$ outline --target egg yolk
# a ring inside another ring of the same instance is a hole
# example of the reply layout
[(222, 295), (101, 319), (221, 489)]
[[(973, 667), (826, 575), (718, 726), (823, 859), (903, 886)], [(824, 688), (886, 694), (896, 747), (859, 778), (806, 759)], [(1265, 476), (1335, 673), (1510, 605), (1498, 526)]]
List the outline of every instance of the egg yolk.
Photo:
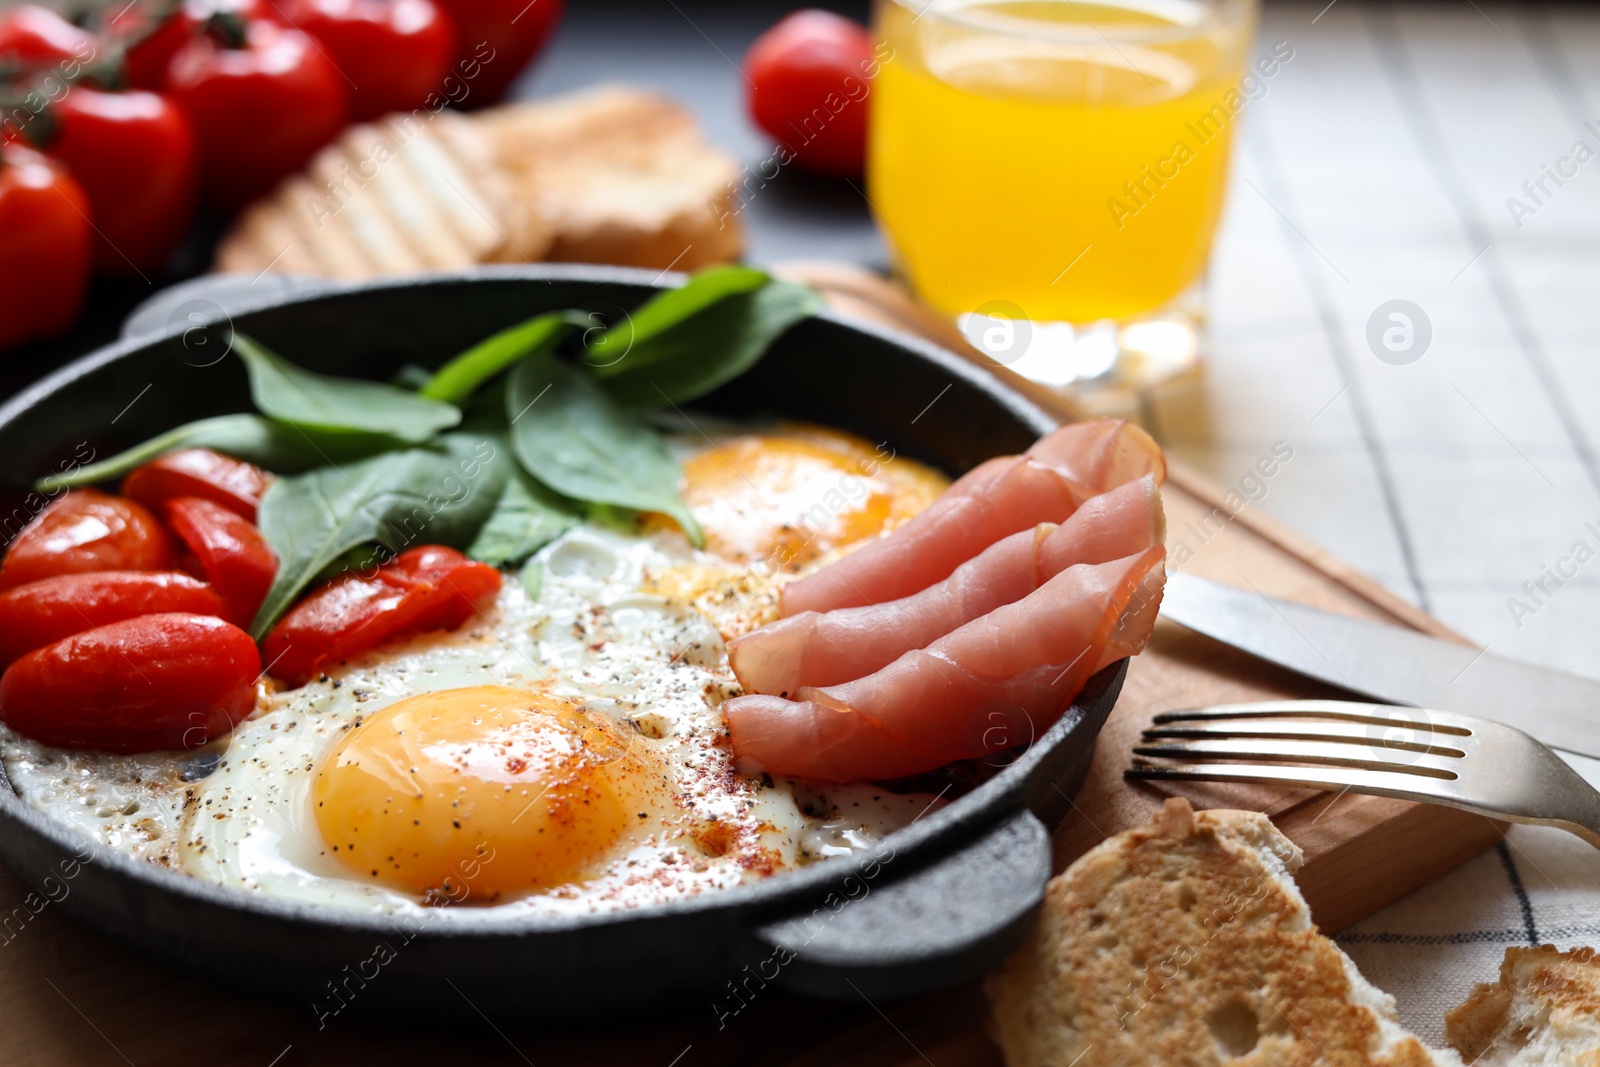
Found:
[(637, 738), (624, 734), (608, 720), (541, 693), (502, 686), (478, 686), (407, 697), (364, 720), (346, 734), (324, 760), (312, 786), (316, 822), (333, 860), (354, 876), (406, 888), (434, 901), (481, 902), (584, 880), (644, 827), (652, 786), (661, 784)]
[(786, 433), (739, 436), (719, 442), (691, 456), (684, 464), (683, 498), (706, 531), (708, 551), (733, 562), (764, 560), (779, 568), (799, 567), (826, 552), (880, 535), (919, 512), (936, 498), (947, 483), (939, 474), (850, 435), (817, 429), (798, 428)]

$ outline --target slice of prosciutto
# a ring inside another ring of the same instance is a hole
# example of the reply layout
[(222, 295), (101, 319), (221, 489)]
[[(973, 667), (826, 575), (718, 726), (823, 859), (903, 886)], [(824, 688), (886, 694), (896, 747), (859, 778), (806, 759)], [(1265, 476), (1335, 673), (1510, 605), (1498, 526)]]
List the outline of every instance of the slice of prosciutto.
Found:
[(1134, 555), (1163, 542), (1164, 520), (1155, 475), (1147, 474), (1087, 501), (1061, 525), (1046, 523), (1005, 537), (958, 567), (949, 577), (911, 596), (872, 605), (793, 615), (733, 640), (728, 646), (731, 665), (746, 692), (790, 696), (804, 686), (831, 686), (861, 678), (1005, 604), (1020, 600), (1071, 565), (1103, 563)]
[(842, 685), (800, 688), (793, 700), (767, 695), (737, 696), (723, 705), (740, 771), (842, 782), (890, 779), (932, 770), (955, 760), (979, 757), (1035, 740), (1051, 726), (1097, 669), (1143, 648), (1155, 623), (1164, 576), (1164, 547), (1153, 546), (1135, 555), (1106, 563), (1069, 566), (1019, 601), (996, 608), (919, 650), (908, 652), (875, 674)]
[(1025, 454), (988, 460), (956, 481), (933, 505), (883, 538), (784, 588), (780, 604), (784, 615), (874, 604), (906, 597), (948, 577), (956, 568), (999, 540), (1043, 523), (1062, 523), (1089, 498), (1150, 474), (1159, 484), (1166, 470), (1159, 447), (1141, 428), (1122, 420), (1094, 420), (1065, 426), (1041, 438)]

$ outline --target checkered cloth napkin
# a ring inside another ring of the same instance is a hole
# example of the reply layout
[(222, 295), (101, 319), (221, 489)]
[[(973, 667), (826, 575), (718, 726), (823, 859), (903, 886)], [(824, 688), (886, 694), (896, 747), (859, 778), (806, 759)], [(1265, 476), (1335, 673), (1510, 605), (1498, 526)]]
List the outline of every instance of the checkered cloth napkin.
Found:
[[(1552, 943), (1562, 949), (1600, 945), (1600, 851), (1561, 830), (1515, 825), (1498, 846), (1340, 934), (1336, 939), (1371, 982), (1396, 996), (1402, 1024), (1432, 1044), (1443, 1045), (1443, 1015), (1462, 1001), (1474, 983), (1495, 979), (1506, 946)], [(1589, 782), (1600, 788), (1600, 760), (1568, 757)]]

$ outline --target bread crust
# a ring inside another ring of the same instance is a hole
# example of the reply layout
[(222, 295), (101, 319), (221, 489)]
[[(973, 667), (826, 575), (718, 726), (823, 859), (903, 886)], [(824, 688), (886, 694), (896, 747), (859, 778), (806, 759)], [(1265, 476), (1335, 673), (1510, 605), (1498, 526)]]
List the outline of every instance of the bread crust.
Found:
[(1302, 854), (1259, 813), (1228, 810), (1193, 812), (1186, 800), (1171, 798), (1153, 823), (1119, 834), (1087, 853), (1048, 885), (1039, 925), (1026, 944), (987, 980), (992, 1032), (1011, 1067), (1105, 1067), (1158, 1063), (1194, 1067), (1312, 1067), (1316, 1065), (1399, 1067), (1458, 1064), (1453, 1054), (1435, 1054), (1395, 1024), (1393, 1000), (1367, 984), (1346, 956), (1317, 930), (1291, 875)]
[(1568, 1067), (1600, 1067), (1600, 954), (1588, 947), (1562, 952), (1551, 944), (1537, 947), (1507, 947), (1497, 982), (1477, 984), (1464, 1003), (1446, 1015), (1446, 1037), (1454, 1048), (1477, 1067), (1516, 1067), (1523, 1064)]

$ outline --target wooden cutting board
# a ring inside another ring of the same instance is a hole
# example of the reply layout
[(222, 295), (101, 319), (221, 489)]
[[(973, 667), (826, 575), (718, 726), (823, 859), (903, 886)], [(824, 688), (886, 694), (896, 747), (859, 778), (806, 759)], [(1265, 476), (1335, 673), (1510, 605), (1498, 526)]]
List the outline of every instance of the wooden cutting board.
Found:
[[(761, 1063), (800, 1067), (932, 1064), (941, 1067), (995, 1067), (1000, 1057), (983, 1033), (984, 1002), (972, 986), (900, 1004), (820, 1003), (765, 989), (739, 1015), (720, 1024), (709, 1003), (666, 1022), (637, 1023), (630, 1003), (618, 1002), (609, 1025), (563, 1032), (530, 1032), (515, 1018), (486, 1019), (479, 1033), (463, 1035), (364, 1025), (336, 1017), (322, 1030), (309, 1010), (235, 996), (151, 964), (65, 918), (59, 910), (0, 869), (0, 1065), (237, 1064), (264, 1067), (367, 1061), (398, 1067), (414, 1064), (636, 1064), (665, 1067)], [(1237, 806), (1265, 811), (1307, 854), (1299, 880), (1322, 927), (1337, 931), (1497, 842), (1503, 828), (1480, 816), (1374, 798), (1268, 788), (1191, 785), (1181, 789), (1199, 807)], [(1156, 711), (1207, 703), (1325, 695), (1325, 690), (1163, 621), (1148, 650), (1134, 661), (1121, 700), (1101, 736), (1090, 776), (1054, 839), (1058, 869), (1110, 834), (1145, 821), (1171, 790), (1131, 784), (1121, 778), (1132, 741)], [(1456, 639), (1444, 626), (1248, 507), (1232, 511), (1222, 490), (1175, 463), (1164, 491), (1171, 546), (1182, 540), (1193, 550), (1184, 570), (1329, 609)], [(992, 368), (947, 322), (931, 316), (878, 276), (840, 264), (789, 264), (785, 272), (815, 284), (841, 310), (929, 337)], [(1009, 375), (1013, 384), (1064, 420), (1079, 417), (1069, 400), (1054, 391)], [(458, 996), (441, 979), (440, 998)]]

